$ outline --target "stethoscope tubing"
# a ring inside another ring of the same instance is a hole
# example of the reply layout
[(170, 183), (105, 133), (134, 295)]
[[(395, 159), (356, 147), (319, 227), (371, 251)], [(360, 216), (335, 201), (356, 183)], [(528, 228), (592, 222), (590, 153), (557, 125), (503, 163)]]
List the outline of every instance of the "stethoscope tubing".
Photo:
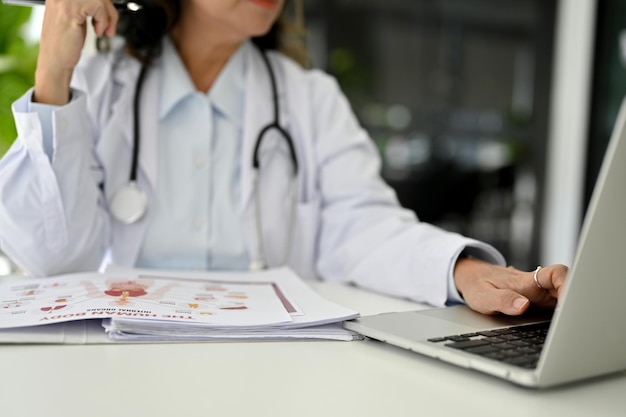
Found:
[[(267, 268), (263, 239), (262, 213), (259, 178), (260, 166), (259, 154), (262, 141), (266, 134), (271, 130), (276, 130), (284, 139), (288, 147), (290, 158), (292, 162), (293, 174), (290, 184), (290, 210), (288, 224), (288, 233), (283, 264), (287, 264), (290, 257), (294, 234), (297, 201), (298, 169), (298, 162), (292, 137), (280, 124), (279, 102), (277, 85), (275, 75), (268, 57), (264, 50), (259, 50), (260, 54), (267, 69), (270, 80), (273, 105), (273, 121), (261, 129), (257, 137), (252, 158), (255, 218), (257, 241), (258, 259), (250, 263), (250, 270), (263, 269)], [(140, 108), (141, 94), (148, 69), (147, 65), (142, 65), (136, 83), (133, 101), (133, 144), (131, 165), (128, 183), (115, 192), (109, 203), (109, 209), (114, 218), (125, 224), (133, 224), (142, 218), (147, 210), (147, 196), (137, 183), (138, 164), (140, 151), (141, 125)]]
[(140, 119), (140, 107), (141, 93), (147, 71), (147, 66), (142, 64), (137, 80), (133, 102), (134, 121), (133, 128), (133, 147), (131, 167), (129, 178), (129, 181), (137, 182), (138, 161), (140, 150), (140, 130), (141, 126)]
[(288, 132), (281, 127), (280, 122), (279, 102), (277, 85), (274, 72), (268, 57), (264, 51), (260, 51), (260, 54), (266, 66), (270, 80), (271, 86), (274, 118), (273, 122), (264, 127), (258, 134), (253, 154), (253, 160), (252, 164), (253, 168), (258, 169), (260, 165), (259, 158), (259, 152), (262, 139), (267, 131), (274, 129), (278, 130), (285, 139), (288, 147), (294, 170), (294, 176), (297, 176), (298, 172), (298, 163), (292, 138)]

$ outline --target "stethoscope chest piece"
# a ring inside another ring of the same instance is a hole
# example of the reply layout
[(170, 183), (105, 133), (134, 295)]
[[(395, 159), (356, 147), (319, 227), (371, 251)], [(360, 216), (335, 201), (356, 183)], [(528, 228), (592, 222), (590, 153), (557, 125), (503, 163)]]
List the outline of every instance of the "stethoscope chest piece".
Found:
[(147, 210), (147, 195), (137, 185), (135, 181), (130, 181), (113, 195), (109, 203), (109, 208), (113, 217), (122, 223), (126, 224), (130, 224), (134, 223), (143, 217)]

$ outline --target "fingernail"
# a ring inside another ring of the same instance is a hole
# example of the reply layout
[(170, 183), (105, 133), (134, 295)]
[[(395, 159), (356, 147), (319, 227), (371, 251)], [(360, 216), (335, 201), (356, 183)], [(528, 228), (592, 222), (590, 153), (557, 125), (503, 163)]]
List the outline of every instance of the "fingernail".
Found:
[(528, 299), (521, 297), (517, 298), (516, 298), (513, 303), (513, 307), (518, 310), (521, 310), (529, 301)]

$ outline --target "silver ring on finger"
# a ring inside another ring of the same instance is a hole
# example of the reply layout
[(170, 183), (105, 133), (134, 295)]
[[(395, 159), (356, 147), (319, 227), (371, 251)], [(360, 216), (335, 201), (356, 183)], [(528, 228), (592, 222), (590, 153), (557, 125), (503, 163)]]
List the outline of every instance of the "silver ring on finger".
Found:
[(538, 278), (538, 274), (539, 272), (542, 268), (542, 266), (537, 266), (537, 267), (534, 272), (533, 277), (534, 281), (536, 285), (539, 289), (544, 289), (539, 282)]

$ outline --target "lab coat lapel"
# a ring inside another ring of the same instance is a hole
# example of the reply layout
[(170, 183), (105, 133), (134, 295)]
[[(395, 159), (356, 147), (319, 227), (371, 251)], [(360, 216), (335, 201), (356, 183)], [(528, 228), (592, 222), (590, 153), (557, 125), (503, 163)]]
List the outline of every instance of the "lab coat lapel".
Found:
[[(157, 64), (147, 72), (141, 94), (139, 111), (140, 121), (140, 135), (139, 160), (137, 178), (139, 186), (147, 193), (149, 201), (154, 201), (154, 192), (156, 188), (157, 166), (157, 121), (159, 68)], [(110, 195), (129, 181), (134, 143), (134, 115), (133, 106), (135, 89), (141, 65), (134, 61), (125, 61), (123, 68), (118, 68), (114, 75), (115, 81), (120, 87), (121, 95), (118, 101), (119, 111), (123, 113), (120, 117), (121, 140), (124, 146), (112, 146), (117, 149), (115, 161), (119, 162), (115, 165), (119, 172), (110, 172)], [(138, 255), (147, 225), (147, 216), (139, 221), (129, 225), (113, 222), (115, 240), (111, 252), (116, 263), (123, 265), (134, 265)]]
[(264, 65), (258, 51), (253, 47), (248, 48), (244, 115), (242, 157), (241, 163), (242, 171), (242, 204), (244, 209), (248, 207), (252, 204), (253, 183), (252, 162), (253, 154), (258, 134), (264, 126), (271, 122), (273, 118), (271, 100), (271, 88)]
[[(288, 218), (287, 208), (289, 203), (284, 196), (289, 184), (291, 164), (288, 160), (280, 160), (285, 153), (282, 148), (287, 146), (283, 139), (276, 139), (276, 130), (263, 141), (260, 156), (263, 160), (263, 155), (278, 158), (278, 160), (266, 160), (261, 173), (261, 209), (259, 213), (255, 213), (254, 190), (252, 164), (253, 155), (258, 136), (262, 129), (274, 120), (271, 84), (267, 69), (258, 50), (253, 46), (248, 48), (242, 155), (241, 167), (242, 209), (248, 232), (248, 248), (252, 258), (258, 260), (257, 215), (262, 216), (263, 236), (266, 259), (271, 266), (282, 263), (284, 259)], [(280, 123), (283, 128), (289, 129), (285, 102), (283, 73), (279, 60), (268, 53), (277, 83)], [(286, 173), (285, 164), (288, 168)]]
[(258, 134), (263, 127), (271, 121), (272, 115), (271, 106), (267, 104), (267, 98), (272, 96), (269, 84), (263, 78), (265, 69), (258, 52), (254, 47), (249, 47), (248, 52), (246, 70), (245, 99), (243, 122), (243, 138), (241, 158), (241, 208), (247, 232), (247, 245), (251, 261), (259, 261), (260, 257), (257, 234), (253, 196), (254, 189), (252, 163), (253, 154)]
[[(274, 120), (271, 85), (267, 69), (260, 55), (260, 51), (254, 46), (249, 46), (247, 59), (245, 105), (244, 114), (242, 159), (241, 163), (242, 169), (242, 204), (244, 208), (250, 205), (253, 196), (252, 159), (259, 132)], [(276, 79), (280, 118), (280, 124), (286, 131), (290, 129), (290, 117), (287, 111), (284, 74), (280, 65), (280, 60), (274, 58), (272, 52), (268, 54)]]

